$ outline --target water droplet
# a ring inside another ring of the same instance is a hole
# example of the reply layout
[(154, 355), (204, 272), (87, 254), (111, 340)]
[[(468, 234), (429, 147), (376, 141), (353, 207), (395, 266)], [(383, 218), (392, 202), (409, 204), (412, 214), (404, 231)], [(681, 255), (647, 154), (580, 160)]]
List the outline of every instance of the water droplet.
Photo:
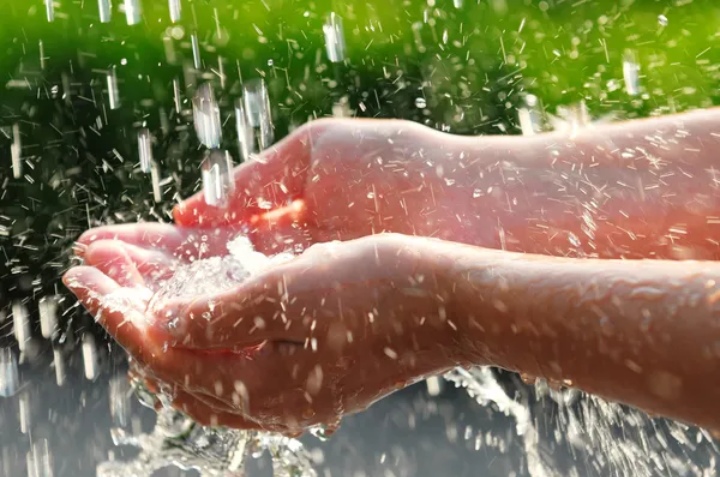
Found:
[(253, 79), (246, 82), (243, 86), (243, 96), (245, 112), (250, 126), (259, 129), (258, 138), (258, 146), (261, 151), (270, 146), (273, 140), (274, 136), (269, 97), (264, 80), (260, 79)]
[(5, 397), (9, 397), (15, 394), (19, 386), (19, 377), (17, 359), (11, 348), (0, 348), (0, 396)]
[(14, 335), (18, 343), (19, 348), (21, 352), (24, 351), (27, 343), (31, 338), (30, 320), (27, 309), (21, 302), (17, 301), (12, 304), (13, 324)]
[(19, 413), (20, 429), (23, 434), (27, 434), (30, 428), (31, 424), (31, 400), (30, 393), (26, 390), (20, 394), (18, 403), (19, 405)]
[(130, 411), (130, 401), (131, 391), (128, 379), (123, 375), (113, 377), (109, 383), (109, 392), (110, 410), (113, 421), (115, 425), (123, 427), (128, 426)]
[(199, 40), (197, 34), (198, 33), (191, 33), (191, 45), (193, 57), (193, 64), (195, 69), (197, 70), (201, 69), (202, 65), (201, 61)]
[(162, 192), (160, 182), (160, 169), (158, 163), (153, 160), (150, 165), (150, 171), (153, 196), (154, 201), (158, 203), (162, 201)]
[(13, 177), (17, 179), (22, 177), (23, 166), (22, 161), (22, 146), (20, 128), (18, 123), (15, 123), (12, 128), (13, 134), (13, 141), (11, 145), (11, 157), (13, 173)]
[(523, 136), (534, 135), (541, 131), (541, 115), (537, 108), (538, 100), (536, 96), (530, 94), (525, 97), (525, 106), (518, 109), (518, 118)]
[(254, 133), (253, 129), (250, 125), (248, 120), (243, 101), (239, 98), (235, 104), (236, 129), (238, 138), (238, 145), (240, 153), (240, 160), (245, 161), (249, 159), (252, 152), (254, 152)]
[(140, 161), (140, 168), (143, 173), (147, 173), (150, 172), (153, 160), (152, 141), (152, 137), (148, 128), (142, 128), (138, 130), (137, 136), (139, 157)]
[(415, 100), (415, 106), (420, 109), (423, 109), (427, 107), (427, 102), (425, 98), (423, 97), (417, 97)]
[(342, 62), (345, 58), (345, 54), (346, 48), (342, 18), (337, 15), (333, 12), (328, 17), (323, 27), (323, 30), (325, 38), (327, 55), (329, 60), (334, 63)]
[(112, 66), (106, 74), (106, 78), (107, 84), (109, 105), (110, 109), (114, 110), (120, 108), (120, 99), (119, 95), (117, 74), (115, 66)]
[(52, 456), (50, 452), (47, 439), (40, 439), (40, 440), (32, 444), (29, 452), (27, 453), (26, 458), (28, 477), (53, 477), (53, 473)]
[(84, 333), (82, 340), (82, 352), (85, 377), (89, 380), (93, 380), (99, 375), (99, 365), (96, 345), (94, 336), (90, 333)]
[(194, 126), (198, 137), (202, 144), (211, 149), (220, 147), (222, 135), (221, 126), (220, 111), (214, 93), (213, 89), (210, 83), (204, 83), (198, 89), (193, 99), (193, 114)]
[(663, 14), (660, 14), (658, 17), (658, 23), (663, 27), (668, 25), (669, 21), (667, 17)]
[(41, 333), (44, 338), (52, 338), (58, 330), (58, 309), (59, 297), (55, 296), (47, 296), (40, 299), (38, 305), (41, 329)]
[(232, 170), (233, 167), (231, 155), (226, 151), (214, 149), (207, 153), (201, 165), (203, 187), (205, 202), (209, 205), (217, 207), (224, 207), (227, 203), (229, 196), (234, 188), (234, 184)]
[(53, 22), (55, 18), (54, 1), (52, 0), (45, 0), (46, 13), (47, 21), (49, 22)]
[(124, 7), (126, 18), (127, 24), (131, 26), (140, 23), (142, 19), (142, 9), (141, 5), (140, 0), (124, 0)]
[(61, 349), (53, 349), (53, 363), (55, 370), (56, 382), (58, 386), (62, 386), (65, 382), (66, 378), (66, 366), (63, 353)]
[(111, 0), (98, 0), (99, 19), (101, 23), (110, 23), (112, 16), (112, 9)]
[(426, 384), (429, 395), (434, 397), (439, 396), (442, 390), (442, 384), (439, 377), (435, 376), (426, 379)]
[(624, 54), (623, 59), (623, 76), (625, 84), (625, 89), (627, 94), (633, 96), (638, 95), (640, 91), (639, 84), (639, 65), (637, 62), (635, 53), (631, 50), (627, 50)]
[(170, 19), (173, 24), (181, 20), (181, 16), (182, 10), (181, 0), (169, 0), (169, 7)]

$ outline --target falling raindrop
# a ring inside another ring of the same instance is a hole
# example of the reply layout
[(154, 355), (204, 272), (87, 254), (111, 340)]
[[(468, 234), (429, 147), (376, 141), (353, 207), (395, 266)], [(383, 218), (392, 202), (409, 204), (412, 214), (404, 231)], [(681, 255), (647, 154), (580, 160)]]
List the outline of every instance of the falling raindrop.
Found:
[(13, 177), (17, 179), (21, 177), (23, 172), (22, 161), (22, 146), (20, 128), (18, 123), (15, 123), (12, 128), (13, 136), (13, 141), (11, 145), (11, 157), (13, 173)]
[(329, 60), (334, 63), (342, 62), (345, 58), (345, 53), (346, 47), (343, 26), (341, 17), (332, 12), (328, 17), (323, 27), (323, 30), (325, 38), (327, 55)]
[(47, 21), (49, 22), (53, 22), (55, 18), (54, 0), (45, 0), (46, 13)]
[(191, 45), (193, 57), (193, 64), (195, 69), (197, 70), (201, 69), (202, 65), (201, 61), (200, 52), (199, 40), (196, 32), (191, 35)]
[(21, 352), (24, 351), (27, 343), (31, 338), (30, 320), (27, 309), (21, 302), (17, 301), (12, 304), (13, 324), (14, 335), (18, 343), (19, 348)]
[(109, 389), (110, 411), (115, 425), (123, 427), (128, 425), (130, 409), (130, 397), (132, 393), (129, 382), (125, 375), (116, 376), (109, 381)]
[(243, 102), (240, 98), (235, 103), (235, 108), (236, 128), (241, 161), (245, 161), (249, 159), (252, 152), (254, 152), (254, 132), (248, 121)]
[(41, 298), (38, 304), (41, 330), (41, 333), (44, 338), (52, 338), (58, 330), (58, 306), (59, 298), (56, 296), (47, 296), (42, 298)]
[(667, 17), (663, 14), (660, 14), (658, 17), (658, 23), (663, 27), (668, 25), (669, 21)]
[(232, 172), (233, 165), (231, 155), (226, 151), (214, 149), (207, 152), (205, 157), (201, 165), (202, 180), (205, 202), (209, 205), (217, 207), (224, 207), (234, 187)]
[(31, 424), (31, 405), (30, 394), (27, 389), (20, 393), (18, 402), (19, 406), (19, 413), (20, 429), (23, 434), (27, 434), (30, 428)]
[(9, 397), (15, 394), (19, 386), (19, 377), (17, 359), (11, 348), (0, 348), (0, 396), (5, 397)]
[(204, 83), (198, 89), (193, 99), (193, 118), (195, 130), (200, 141), (207, 148), (216, 148), (220, 147), (222, 135), (221, 126), (220, 111), (212, 87), (210, 83)]
[(442, 390), (442, 382), (438, 376), (434, 376), (426, 379), (426, 384), (429, 395), (434, 397), (439, 396)]
[(169, 7), (170, 19), (173, 24), (181, 20), (181, 16), (182, 10), (181, 0), (169, 0)]
[(162, 202), (162, 191), (160, 183), (160, 169), (158, 164), (156, 161), (152, 161), (150, 165), (150, 171), (151, 179), (153, 194), (153, 198), (156, 203)]
[(623, 75), (625, 84), (625, 88), (628, 95), (634, 96), (639, 94), (639, 65), (637, 61), (635, 53), (631, 50), (627, 50), (623, 56)]
[(175, 109), (175, 112), (179, 114), (181, 112), (182, 104), (181, 92), (180, 85), (180, 81), (177, 79), (173, 79), (173, 97)]
[(541, 115), (538, 109), (538, 100), (536, 96), (529, 94), (525, 97), (525, 106), (518, 108), (518, 118), (523, 136), (533, 135), (541, 131)]
[(140, 0), (124, 0), (124, 7), (126, 18), (127, 24), (131, 26), (140, 23), (142, 18), (142, 10)]
[(58, 386), (62, 386), (65, 382), (66, 378), (66, 366), (63, 353), (60, 349), (53, 349), (53, 363), (55, 370), (56, 382)]
[(97, 350), (94, 336), (90, 333), (84, 333), (82, 340), (82, 353), (85, 377), (89, 380), (93, 380), (99, 375), (99, 370)]
[(260, 79), (253, 79), (246, 82), (243, 86), (243, 96), (245, 112), (251, 127), (259, 129), (258, 140), (260, 150), (267, 148), (272, 143), (274, 134), (270, 108), (269, 96), (267, 90), (264, 80)]
[(99, 19), (101, 23), (110, 23), (112, 16), (112, 7), (111, 0), (98, 0)]
[(41, 439), (38, 441), (33, 443), (26, 456), (27, 469), (28, 473), (28, 477), (53, 477), (52, 458), (49, 448), (47, 439)]
[(148, 128), (140, 128), (137, 133), (139, 160), (140, 158), (140, 168), (143, 173), (149, 173), (151, 170), (151, 166), (153, 161), (152, 142), (152, 137)]
[(120, 99), (119, 95), (117, 74), (116, 67), (112, 66), (106, 73), (106, 77), (108, 93), (109, 105), (110, 109), (114, 110), (120, 108)]

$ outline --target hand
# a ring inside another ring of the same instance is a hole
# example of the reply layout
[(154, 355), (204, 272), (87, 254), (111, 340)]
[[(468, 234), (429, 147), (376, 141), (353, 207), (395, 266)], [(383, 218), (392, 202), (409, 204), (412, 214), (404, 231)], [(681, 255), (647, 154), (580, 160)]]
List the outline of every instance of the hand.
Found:
[[(448, 320), (445, 309), (450, 291), (435, 240), (395, 235), (380, 235), (347, 242), (314, 246), (295, 259), (273, 268), (227, 292), (185, 300), (176, 300), (155, 311), (145, 309), (151, 292), (177, 261), (175, 250), (103, 239), (90, 245), (84, 253), (87, 266), (74, 268), (63, 277), (66, 284), (140, 365), (154, 386), (162, 386), (174, 395), (174, 404), (201, 422), (295, 433), (315, 424), (336, 425), (342, 415), (363, 409), (381, 397), (422, 377), (441, 372), (457, 364), (455, 324)], [(149, 290), (141, 298), (119, 307), (116, 298), (120, 290)], [(118, 237), (132, 230), (131, 226), (116, 228)], [(168, 326), (170, 320), (178, 324), (173, 328)]]
[(286, 243), (303, 244), (352, 239), (375, 233), (388, 232), (435, 237), (456, 241), (475, 243), (479, 233), (492, 233), (487, 226), (478, 225), (477, 200), (473, 200), (473, 184), (479, 179), (463, 168), (462, 155), (467, 146), (460, 137), (440, 133), (413, 122), (394, 120), (346, 120), (330, 119), (307, 123), (275, 146), (235, 169), (235, 189), (225, 209), (207, 206), (201, 192), (176, 206), (174, 213), (176, 223), (184, 227), (212, 227), (243, 224), (252, 226), (251, 236), (260, 235), (264, 238), (252, 240), (263, 252), (278, 251)]

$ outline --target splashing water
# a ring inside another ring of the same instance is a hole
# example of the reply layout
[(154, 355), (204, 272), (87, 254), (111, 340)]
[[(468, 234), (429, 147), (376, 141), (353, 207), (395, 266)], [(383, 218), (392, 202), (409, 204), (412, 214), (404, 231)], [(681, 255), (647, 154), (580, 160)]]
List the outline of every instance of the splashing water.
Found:
[(295, 439), (269, 433), (205, 427), (197, 424), (177, 411), (168, 408), (164, 408), (159, 411), (156, 425), (153, 431), (146, 434), (132, 435), (120, 428), (113, 429), (112, 434), (115, 445), (128, 445), (142, 449), (140, 455), (130, 462), (108, 461), (99, 465), (97, 469), (97, 477), (121, 477), (127, 475), (150, 475), (161, 468), (173, 466), (186, 470), (193, 469), (201, 471), (203, 476), (222, 477), (239, 477), (243, 475), (244, 462), (248, 456), (258, 459), (266, 450), (272, 458), (273, 473), (275, 477), (315, 477), (316, 473), (313, 468), (311, 456), (305, 450), (301, 442)]
[[(131, 434), (121, 426), (127, 419), (123, 397), (123, 386), (116, 381), (111, 384), (111, 406), (117, 427), (111, 430), (115, 445), (128, 445), (140, 448), (140, 455), (129, 462), (110, 461), (102, 463), (97, 469), (99, 477), (111, 477), (129, 475), (150, 475), (157, 470), (169, 466), (175, 466), (184, 469), (196, 469), (208, 476), (243, 476), (243, 465), (248, 456), (258, 458), (265, 452), (271, 454), (274, 477), (316, 477), (310, 456), (298, 440), (271, 433), (201, 426), (180, 412), (171, 408), (165, 396), (151, 394), (139, 380), (133, 380), (132, 385), (141, 401), (150, 408), (158, 401), (162, 404), (154, 430), (146, 434)], [(238, 236), (227, 244), (229, 255), (196, 260), (187, 265), (179, 266), (170, 278), (166, 280), (149, 300), (148, 309), (153, 310), (168, 299), (214, 293), (238, 285), (263, 269), (291, 258), (291, 254), (280, 254), (270, 257), (254, 251), (251, 243), (245, 236)], [(125, 289), (108, 297), (106, 303), (120, 308), (129, 299), (148, 298), (149, 289), (139, 294), (132, 290)]]

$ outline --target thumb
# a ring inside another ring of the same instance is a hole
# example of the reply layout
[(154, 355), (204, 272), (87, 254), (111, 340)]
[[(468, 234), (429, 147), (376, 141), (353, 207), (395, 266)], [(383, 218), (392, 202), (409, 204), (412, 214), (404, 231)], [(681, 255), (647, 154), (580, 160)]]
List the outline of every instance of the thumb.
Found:
[(317, 121), (301, 127), (276, 145), (264, 152), (258, 157), (242, 164), (234, 170), (234, 187), (226, 207), (220, 208), (207, 205), (201, 191), (176, 206), (172, 214), (177, 224), (187, 227), (210, 227), (249, 222), (252, 218), (271, 210), (289, 205), (294, 200), (303, 197), (308, 171), (310, 167), (310, 155), (315, 138), (326, 129), (327, 121)]

